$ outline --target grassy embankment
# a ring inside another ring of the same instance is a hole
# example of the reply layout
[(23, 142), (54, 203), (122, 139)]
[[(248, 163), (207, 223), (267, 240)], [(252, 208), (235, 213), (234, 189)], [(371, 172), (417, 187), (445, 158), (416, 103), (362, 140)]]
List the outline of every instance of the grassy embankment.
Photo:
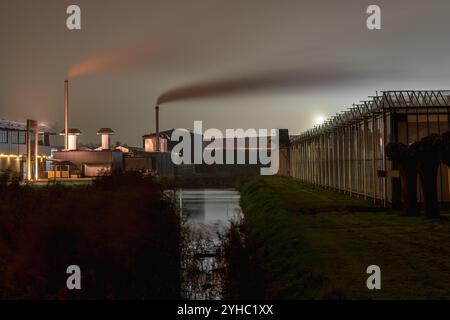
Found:
[[(90, 186), (74, 186), (54, 185), (35, 187), (21, 186), (14, 180), (1, 179), (0, 188), (0, 298), (6, 299), (175, 299), (180, 297), (180, 225), (178, 217), (170, 202), (164, 199), (162, 187), (151, 178), (146, 178), (134, 173), (102, 177)], [(66, 270), (69, 265), (78, 265), (81, 269), (81, 290), (68, 291), (66, 287)]]
[[(266, 298), (287, 299), (433, 299), (450, 298), (450, 223), (446, 214), (440, 221), (428, 220), (418, 217), (406, 217), (397, 212), (375, 212), (370, 203), (333, 192), (311, 187), (287, 178), (272, 177), (252, 179), (241, 186), (241, 204), (246, 218), (242, 228), (245, 235), (249, 262), (247, 267), (239, 266), (247, 275), (248, 283), (241, 285), (240, 291), (247, 291), (243, 295)], [(369, 291), (366, 286), (366, 267), (373, 264), (379, 265), (382, 273), (382, 290)]]

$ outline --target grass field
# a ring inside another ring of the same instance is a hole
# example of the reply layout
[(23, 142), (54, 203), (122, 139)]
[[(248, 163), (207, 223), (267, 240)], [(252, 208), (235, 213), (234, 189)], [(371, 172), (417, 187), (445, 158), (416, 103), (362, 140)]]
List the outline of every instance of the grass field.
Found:
[[(446, 213), (440, 221), (428, 220), (416, 217), (405, 217), (396, 212), (375, 212), (369, 202), (351, 198), (341, 194), (308, 186), (287, 178), (254, 178), (241, 186), (241, 203), (245, 216), (244, 230), (246, 239), (247, 250), (250, 254), (250, 268), (256, 275), (249, 287), (257, 288), (263, 298), (290, 299), (450, 299), (450, 222)], [(373, 264), (381, 266), (382, 290), (369, 291), (366, 286), (366, 267)]]

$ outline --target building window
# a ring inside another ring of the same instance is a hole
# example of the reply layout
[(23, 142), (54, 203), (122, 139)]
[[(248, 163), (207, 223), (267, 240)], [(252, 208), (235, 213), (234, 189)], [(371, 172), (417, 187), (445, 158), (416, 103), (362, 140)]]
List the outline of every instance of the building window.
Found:
[(11, 144), (18, 144), (18, 132), (16, 131), (11, 131), (10, 134)]
[(21, 144), (25, 144), (26, 142), (26, 132), (22, 131), (19, 131), (18, 134), (18, 143)]
[(4, 144), (8, 143), (8, 131), (6, 130), (0, 130), (0, 143), (4, 143)]

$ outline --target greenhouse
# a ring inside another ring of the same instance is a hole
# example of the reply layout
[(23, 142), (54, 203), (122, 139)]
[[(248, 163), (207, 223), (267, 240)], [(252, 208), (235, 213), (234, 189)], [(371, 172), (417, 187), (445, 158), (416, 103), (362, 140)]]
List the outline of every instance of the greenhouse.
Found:
[[(350, 109), (335, 116), (324, 123), (292, 139), (290, 153), (290, 173), (293, 177), (312, 184), (341, 191), (354, 196), (372, 199), (385, 205), (399, 205), (401, 197), (399, 173), (396, 164), (389, 160), (385, 153), (385, 146), (391, 142), (399, 142), (409, 145), (433, 133), (440, 134), (449, 130), (450, 91), (387, 91), (354, 105)], [(441, 203), (450, 201), (449, 168), (442, 164), (439, 169), (438, 182), (438, 198)], [(424, 200), (418, 187), (418, 200)]]

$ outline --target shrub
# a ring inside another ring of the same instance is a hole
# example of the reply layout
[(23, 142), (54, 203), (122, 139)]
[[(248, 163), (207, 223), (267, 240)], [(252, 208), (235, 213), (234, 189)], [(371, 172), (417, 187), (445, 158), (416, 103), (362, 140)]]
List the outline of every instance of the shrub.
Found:
[[(179, 298), (179, 221), (172, 204), (164, 199), (162, 189), (152, 178), (145, 178), (135, 173), (115, 174), (98, 178), (93, 186), (73, 188), (59, 185), (40, 187), (23, 187), (15, 191), (10, 191), (8, 196), (0, 200), (0, 297), (10, 299), (170, 299)], [(66, 287), (66, 268), (70, 265), (79, 265), (82, 273), (82, 290), (69, 291)]]

